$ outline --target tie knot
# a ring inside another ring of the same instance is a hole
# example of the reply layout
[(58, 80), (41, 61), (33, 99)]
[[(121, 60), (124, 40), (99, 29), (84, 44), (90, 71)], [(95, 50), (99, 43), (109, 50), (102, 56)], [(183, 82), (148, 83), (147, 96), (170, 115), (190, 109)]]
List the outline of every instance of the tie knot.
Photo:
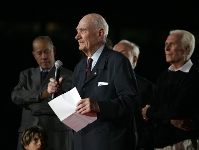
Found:
[(87, 68), (91, 68), (92, 64), (92, 58), (90, 58), (88, 59)]

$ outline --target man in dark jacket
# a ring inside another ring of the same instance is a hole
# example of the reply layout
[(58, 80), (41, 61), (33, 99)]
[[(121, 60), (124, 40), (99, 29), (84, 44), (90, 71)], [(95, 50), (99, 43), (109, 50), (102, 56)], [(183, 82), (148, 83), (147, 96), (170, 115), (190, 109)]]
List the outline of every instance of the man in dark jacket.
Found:
[(142, 114), (146, 121), (154, 120), (158, 123), (155, 135), (154, 134), (155, 139), (154, 144), (156, 148), (167, 149), (198, 149), (198, 125), (199, 88), (199, 68), (192, 63), (190, 58), (194, 50), (195, 44), (195, 39), (193, 35), (189, 32), (184, 30), (172, 30), (166, 40), (165, 45), (165, 49), (166, 61), (170, 63), (170, 67), (166, 70), (161, 73), (159, 78), (157, 82), (155, 94), (154, 98), (151, 104), (142, 109)]
[[(21, 125), (18, 132), (19, 132), (18, 146), (17, 150), (22, 150), (20, 142), (22, 134), (27, 128), (34, 126), (39, 125), (45, 129), (48, 135), (48, 142), (47, 142), (49, 150), (53, 149), (62, 150), (73, 150), (73, 131), (68, 127), (60, 121), (48, 104), (51, 99), (51, 97), (46, 90), (50, 78), (55, 77), (55, 49), (51, 40), (48, 36), (38, 36), (33, 42), (33, 55), (37, 62), (39, 66), (35, 68), (30, 68), (25, 70), (20, 73), (19, 80), (18, 84), (15, 86), (11, 96), (14, 103), (23, 108), (22, 112), (22, 116)], [(73, 73), (69, 70), (62, 67), (60, 69), (60, 75), (64, 80), (62, 86), (63, 90), (67, 91), (71, 84), (72, 80), (72, 75)]]
[[(85, 16), (81, 19), (76, 29), (78, 34), (75, 37), (79, 44), (79, 49), (85, 53), (87, 57), (80, 61), (75, 68), (73, 77), (72, 88), (76, 87), (82, 99), (77, 103), (76, 112), (83, 115), (87, 115), (89, 113), (97, 114), (97, 120), (96, 120), (79, 131), (74, 133), (74, 139), (75, 150), (127, 150), (135, 148), (132, 142), (131, 130), (132, 132), (131, 120), (131, 116), (137, 103), (136, 98), (137, 93), (136, 90), (137, 88), (132, 67), (128, 59), (123, 55), (110, 49), (106, 45), (106, 40), (108, 33), (108, 25), (105, 20), (101, 15), (92, 13)], [(57, 82), (51, 78), (48, 87), (48, 91), (50, 94), (60, 90), (57, 86)], [(61, 78), (60, 83), (61, 85)]]
[[(138, 98), (140, 106), (140, 107), (139, 111), (135, 113), (135, 121), (137, 129), (134, 130), (137, 130), (138, 136), (136, 140), (138, 143), (137, 149), (143, 148), (141, 149), (145, 150), (153, 150), (153, 137), (154, 125), (150, 122), (146, 122), (143, 118), (141, 113), (141, 109), (145, 107), (145, 105), (150, 104), (150, 101), (155, 89), (155, 85), (151, 82), (144, 78), (136, 74), (135, 74), (137, 82), (138, 88)], [(135, 69), (139, 57), (140, 51), (138, 46), (132, 42), (125, 40), (121, 40), (120, 42), (116, 44), (113, 48), (113, 50), (117, 51), (125, 55), (129, 60), (131, 64), (133, 69)]]

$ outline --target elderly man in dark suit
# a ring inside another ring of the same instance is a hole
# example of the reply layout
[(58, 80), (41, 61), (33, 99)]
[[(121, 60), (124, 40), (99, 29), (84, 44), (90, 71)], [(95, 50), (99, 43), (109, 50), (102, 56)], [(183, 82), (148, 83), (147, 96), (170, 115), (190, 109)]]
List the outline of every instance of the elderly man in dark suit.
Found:
[[(150, 104), (150, 100), (155, 90), (155, 85), (151, 82), (144, 78), (136, 74), (135, 73), (138, 86), (138, 93), (140, 106), (140, 111), (135, 114), (135, 117), (137, 126), (137, 130), (139, 134), (138, 141), (139, 141), (139, 145), (138, 147), (142, 148), (144, 150), (153, 150), (153, 132), (154, 128), (152, 123), (150, 122), (145, 122), (145, 121), (142, 116), (141, 112), (141, 108), (143, 108), (148, 104)], [(138, 59), (140, 52), (139, 47), (135, 44), (134, 43), (127, 40), (121, 40), (120, 42), (116, 44), (113, 48), (113, 50), (117, 51), (125, 55), (129, 60), (131, 64), (133, 69), (136, 67)]]
[[(106, 45), (106, 38), (108, 34), (108, 25), (105, 20), (101, 15), (92, 13), (85, 16), (81, 19), (76, 29), (78, 34), (75, 37), (79, 44), (79, 49), (85, 53), (87, 57), (80, 61), (75, 68), (73, 80), (71, 88), (76, 87), (82, 99), (77, 103), (76, 112), (83, 115), (87, 115), (87, 113), (97, 113), (97, 120), (87, 126), (79, 131), (74, 133), (75, 138), (74, 142), (75, 150), (127, 150), (135, 148), (132, 142), (131, 130), (132, 132), (131, 120), (131, 116), (137, 104), (136, 98), (137, 92), (136, 81), (134, 77), (134, 72), (128, 59), (123, 55), (110, 49)], [(57, 89), (57, 83), (54, 79), (50, 79), (50, 82), (48, 86), (48, 92), (51, 93), (62, 89)], [(91, 66), (88, 63), (91, 57), (92, 61)]]
[[(37, 62), (39, 66), (36, 68), (30, 68), (21, 72), (19, 77), (19, 81), (17, 85), (14, 89), (11, 95), (13, 102), (19, 106), (23, 108), (22, 115), (21, 125), (19, 129), (19, 135), (18, 150), (22, 150), (20, 142), (22, 134), (27, 128), (38, 125), (42, 126), (47, 132), (48, 136), (48, 142), (47, 142), (49, 150), (73, 150), (73, 143), (74, 139), (73, 135), (73, 131), (59, 120), (52, 110), (48, 104), (51, 98), (47, 91), (47, 86), (49, 82), (49, 79), (55, 76), (55, 65), (54, 67), (55, 59), (55, 49), (51, 40), (48, 36), (38, 36), (33, 42), (33, 51), (32, 53)], [(72, 80), (72, 72), (62, 67), (60, 69), (60, 76), (63, 77), (62, 89), (66, 90), (70, 87)], [(44, 78), (45, 74), (47, 76)]]

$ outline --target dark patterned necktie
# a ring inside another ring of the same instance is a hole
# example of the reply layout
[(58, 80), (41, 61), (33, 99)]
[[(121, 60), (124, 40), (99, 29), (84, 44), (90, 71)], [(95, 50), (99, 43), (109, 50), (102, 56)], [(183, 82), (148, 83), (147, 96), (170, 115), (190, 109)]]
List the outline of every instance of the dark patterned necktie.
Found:
[(48, 72), (43, 72), (42, 70), (41, 75), (41, 82), (42, 84), (48, 74)]
[(93, 61), (91, 57), (90, 59), (89, 57), (86, 70), (87, 71), (86, 74), (86, 79), (90, 74), (91, 70), (92, 62)]

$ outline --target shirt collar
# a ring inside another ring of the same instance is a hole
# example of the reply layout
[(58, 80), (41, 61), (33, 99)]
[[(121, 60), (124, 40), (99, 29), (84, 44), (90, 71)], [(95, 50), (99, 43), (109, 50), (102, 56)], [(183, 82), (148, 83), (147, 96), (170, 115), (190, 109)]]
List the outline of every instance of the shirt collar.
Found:
[(49, 70), (43, 70), (41, 67), (40, 65), (40, 72), (51, 72), (49, 71), (53, 68), (54, 64)]
[[(174, 71), (179, 71), (177, 70), (188, 73), (193, 64), (191, 60), (189, 59), (182, 67)], [(171, 67), (171, 65), (168, 69), (171, 71), (173, 71)]]
[(88, 57), (87, 60), (87, 62), (89, 58), (92, 58), (93, 62), (92, 60), (92, 64), (91, 71), (93, 69), (97, 62), (102, 52), (102, 50), (103, 50), (105, 45), (103, 45), (91, 56), (93, 57)]

